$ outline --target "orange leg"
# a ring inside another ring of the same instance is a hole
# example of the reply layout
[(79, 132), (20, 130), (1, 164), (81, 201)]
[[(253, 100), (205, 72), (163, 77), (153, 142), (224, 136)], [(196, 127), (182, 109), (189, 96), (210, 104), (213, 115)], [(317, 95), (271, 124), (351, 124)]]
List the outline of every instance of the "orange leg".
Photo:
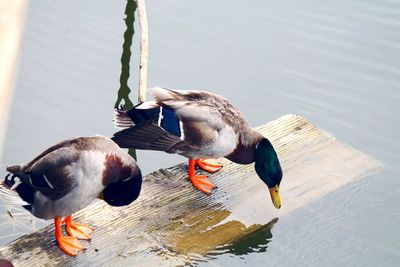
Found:
[(206, 175), (196, 175), (195, 172), (195, 166), (196, 160), (190, 159), (189, 160), (189, 166), (188, 173), (189, 179), (196, 188), (205, 193), (211, 193), (212, 189), (214, 189), (216, 186), (210, 181)]
[(76, 237), (70, 236), (63, 236), (62, 233), (61, 227), (62, 223), (62, 219), (60, 218), (54, 218), (55, 230), (55, 236), (58, 244), (61, 249), (68, 254), (72, 256), (76, 256), (78, 251), (80, 251), (84, 249), (84, 248), (79, 242)]
[(85, 239), (89, 240), (90, 238), (90, 236), (89, 236), (93, 231), (93, 229), (89, 226), (81, 224), (74, 223), (72, 220), (72, 216), (67, 216), (65, 219), (66, 226), (66, 230), (69, 235), (80, 239)]
[(213, 173), (220, 170), (222, 167), (222, 165), (219, 160), (215, 159), (199, 159), (195, 160), (196, 165), (202, 169), (203, 170), (208, 172)]

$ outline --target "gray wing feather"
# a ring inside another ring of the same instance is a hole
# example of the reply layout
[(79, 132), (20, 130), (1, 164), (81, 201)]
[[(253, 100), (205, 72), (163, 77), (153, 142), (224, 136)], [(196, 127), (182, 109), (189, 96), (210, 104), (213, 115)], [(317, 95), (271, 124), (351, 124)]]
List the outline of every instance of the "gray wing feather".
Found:
[(158, 126), (151, 122), (143, 123), (121, 131), (115, 133), (112, 139), (115, 142), (121, 147), (126, 148), (133, 148), (147, 150), (153, 150), (164, 151), (170, 153), (174, 153), (173, 148), (179, 144), (183, 142), (180, 138), (176, 136), (169, 133)]
[(30, 163), (28, 167), (24, 171), (25, 174), (29, 175), (31, 183), (34, 188), (53, 200), (58, 199), (64, 196), (69, 192), (77, 185), (77, 181), (72, 177), (70, 175), (68, 168), (71, 164), (77, 161), (80, 154), (71, 147), (61, 147), (37, 159), (34, 163)]

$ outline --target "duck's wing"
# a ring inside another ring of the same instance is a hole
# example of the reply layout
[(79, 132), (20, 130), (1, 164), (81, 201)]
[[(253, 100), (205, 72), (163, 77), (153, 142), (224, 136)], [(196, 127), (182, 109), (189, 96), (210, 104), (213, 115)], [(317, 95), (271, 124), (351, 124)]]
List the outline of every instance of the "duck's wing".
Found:
[(147, 122), (141, 123), (115, 133), (111, 139), (121, 147), (124, 148), (133, 148), (147, 150), (153, 150), (164, 151), (170, 153), (175, 153), (177, 149), (182, 147), (186, 145), (184, 141), (177, 136), (167, 131), (153, 122), (149, 121)]
[(65, 140), (50, 147), (41, 153), (36, 157), (28, 163), (22, 166), (21, 167), (23, 171), (30, 168), (30, 167), (42, 158), (53, 152), (61, 148), (65, 147), (69, 147), (73, 145), (76, 141), (78, 139), (67, 139), (69, 140)]
[[(16, 173), (18, 177), (21, 177), (24, 182), (29, 185), (35, 190), (39, 191), (46, 196), (53, 200), (59, 199), (71, 191), (78, 184), (73, 175), (73, 169), (72, 165), (79, 159), (79, 152), (74, 147), (68, 146), (61, 146), (59, 144), (47, 150), (36, 158), (22, 169), (20, 174)], [(8, 171), (12, 172), (12, 167), (9, 167)]]

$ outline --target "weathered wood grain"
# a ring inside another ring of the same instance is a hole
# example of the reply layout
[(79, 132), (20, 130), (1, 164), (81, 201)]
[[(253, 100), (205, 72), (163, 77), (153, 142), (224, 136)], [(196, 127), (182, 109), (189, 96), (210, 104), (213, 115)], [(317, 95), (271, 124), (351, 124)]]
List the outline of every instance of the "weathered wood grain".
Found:
[(85, 266), (89, 265), (120, 266), (138, 264), (148, 266), (157, 264), (176, 265), (182, 264), (219, 246), (241, 239), (257, 230), (274, 224), (276, 219), (350, 182), (360, 178), (381, 166), (376, 160), (340, 142), (327, 133), (317, 128), (300, 116), (286, 115), (258, 129), (269, 138), (276, 148), (280, 158), (284, 172), (281, 188), (282, 209), (277, 210), (273, 207), (267, 188), (255, 174), (253, 165), (236, 165), (224, 159), (224, 169), (210, 177), (218, 187), (211, 195), (207, 196), (196, 190), (186, 179), (186, 163), (152, 173), (145, 177), (142, 194), (136, 202), (125, 208), (111, 208), (102, 202), (98, 202), (82, 211), (77, 215), (77, 220), (95, 226), (92, 242), (81, 241), (88, 249), (74, 258), (67, 255), (57, 248), (53, 234), (53, 226), (47, 227), (35, 233), (24, 236), (0, 249), (0, 256), (11, 260), (15, 266), (52, 266), (56, 265), (71, 266)]

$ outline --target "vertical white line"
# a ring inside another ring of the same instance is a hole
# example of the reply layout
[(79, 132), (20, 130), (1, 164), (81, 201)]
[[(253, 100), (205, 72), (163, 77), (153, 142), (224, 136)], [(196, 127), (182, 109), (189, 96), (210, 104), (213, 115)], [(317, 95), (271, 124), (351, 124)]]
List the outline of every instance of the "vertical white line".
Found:
[(183, 140), (184, 140), (185, 136), (184, 131), (183, 124), (181, 120), (179, 120), (180, 131), (181, 133), (180, 139)]
[(144, 102), (146, 98), (147, 83), (148, 61), (148, 28), (146, 11), (145, 4), (144, 0), (136, 0), (137, 4), (139, 20), (141, 36), (140, 37), (140, 54), (139, 77), (139, 86), (138, 99), (138, 103)]
[(163, 118), (162, 111), (163, 111), (163, 107), (161, 106), (160, 105), (160, 109), (158, 121), (158, 126), (162, 127), (161, 126), (161, 122)]

